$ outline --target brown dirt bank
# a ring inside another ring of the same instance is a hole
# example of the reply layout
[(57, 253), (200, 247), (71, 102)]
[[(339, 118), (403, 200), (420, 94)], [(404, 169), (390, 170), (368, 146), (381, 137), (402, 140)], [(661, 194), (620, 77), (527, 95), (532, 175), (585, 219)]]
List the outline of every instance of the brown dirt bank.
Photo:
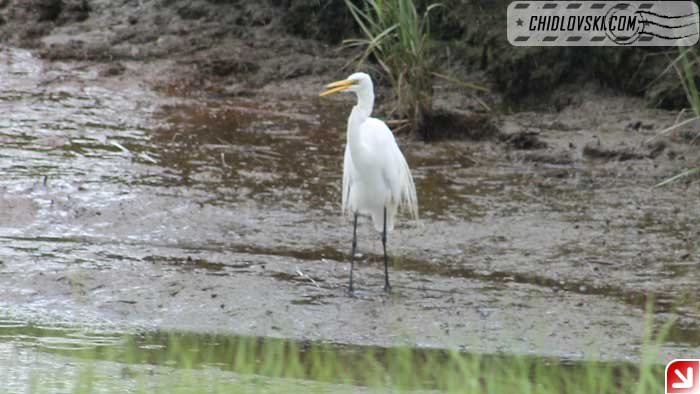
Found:
[(287, 34), (281, 24), (286, 10), (267, 1), (99, 1), (79, 2), (82, 6), (59, 0), (3, 2), (0, 6), (0, 38), (11, 45), (35, 48), (45, 58), (52, 60), (75, 60), (102, 63), (104, 75), (117, 75), (123, 73), (144, 74), (144, 64), (153, 70), (150, 82), (185, 90), (193, 88), (231, 94), (251, 94), (261, 86), (295, 78), (337, 73), (345, 63), (335, 55), (333, 48), (316, 41), (294, 37)]
[[(137, 66), (132, 62), (161, 63), (164, 69), (156, 73), (158, 82), (180, 88), (204, 88), (226, 94), (251, 95), (260, 87), (280, 84), (309, 93), (315, 92), (317, 82), (348, 73), (347, 58), (337, 46), (342, 39), (356, 36), (357, 32), (342, 0), (319, 1), (313, 0), (143, 0), (18, 0), (0, 2), (0, 41), (17, 46), (35, 48), (47, 59), (105, 62), (105, 75), (113, 75), (128, 72)], [(668, 48), (514, 48), (507, 43), (503, 22), (508, 1), (470, 2), (447, 0), (434, 12), (435, 58), (442, 67), (460, 78), (485, 82), (493, 86), (499, 97), (485, 97), (518, 108), (561, 109), (581, 102), (575, 88), (584, 82), (612, 92), (644, 97), (646, 105), (677, 109), (685, 104), (686, 98), (673, 72), (656, 80), (669, 61)], [(457, 104), (447, 108), (466, 109)]]

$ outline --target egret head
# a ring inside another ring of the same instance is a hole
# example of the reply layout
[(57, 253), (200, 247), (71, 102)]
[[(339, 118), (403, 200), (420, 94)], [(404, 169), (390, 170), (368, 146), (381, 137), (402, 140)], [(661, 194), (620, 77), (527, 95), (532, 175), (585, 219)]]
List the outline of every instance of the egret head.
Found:
[(356, 93), (358, 97), (369, 93), (373, 93), (373, 84), (371, 78), (368, 74), (360, 72), (350, 75), (347, 79), (334, 82), (325, 86), (327, 90), (321, 93), (320, 96), (324, 96), (343, 91)]

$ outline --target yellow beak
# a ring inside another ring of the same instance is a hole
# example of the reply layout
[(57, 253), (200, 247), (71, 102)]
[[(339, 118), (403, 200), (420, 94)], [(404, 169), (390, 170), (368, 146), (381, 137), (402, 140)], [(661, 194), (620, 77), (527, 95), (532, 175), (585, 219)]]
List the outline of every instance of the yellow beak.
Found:
[(359, 81), (355, 80), (345, 79), (347, 80), (342, 80), (331, 83), (325, 86), (327, 90), (319, 94), (319, 96), (325, 96), (345, 90), (358, 83)]

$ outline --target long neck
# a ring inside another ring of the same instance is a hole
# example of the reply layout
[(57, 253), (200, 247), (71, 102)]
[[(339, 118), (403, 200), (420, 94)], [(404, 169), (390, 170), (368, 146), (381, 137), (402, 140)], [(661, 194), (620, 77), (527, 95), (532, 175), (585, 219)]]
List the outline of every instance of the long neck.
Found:
[(373, 89), (369, 88), (365, 88), (356, 92), (357, 98), (357, 103), (356, 108), (360, 109), (365, 116), (363, 120), (367, 118), (371, 115), (373, 109), (374, 101), (374, 96)]
[(363, 161), (366, 155), (364, 153), (366, 149), (362, 144), (361, 140), (360, 129), (361, 125), (371, 116), (374, 100), (374, 96), (372, 91), (358, 91), (357, 94), (358, 101), (352, 110), (348, 120), (347, 141), (347, 146), (349, 147), (353, 160), (356, 165)]
[(354, 132), (358, 130), (361, 125), (370, 117), (373, 109), (374, 99), (374, 95), (372, 89), (364, 89), (356, 92), (357, 98), (357, 103), (353, 108), (348, 120), (348, 143), (350, 143), (353, 136), (359, 137), (358, 133)]

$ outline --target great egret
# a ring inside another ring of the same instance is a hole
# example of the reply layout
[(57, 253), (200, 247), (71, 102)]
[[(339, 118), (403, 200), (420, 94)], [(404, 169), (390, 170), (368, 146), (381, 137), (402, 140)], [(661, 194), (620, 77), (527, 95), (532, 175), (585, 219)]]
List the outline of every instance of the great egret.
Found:
[(347, 138), (344, 157), (342, 191), (342, 211), (353, 218), (353, 235), (349, 284), (349, 291), (353, 293), (353, 271), (357, 240), (356, 232), (358, 215), (367, 215), (371, 216), (375, 229), (381, 233), (384, 256), (385, 286), (384, 291), (389, 292), (391, 288), (388, 273), (388, 261), (386, 249), (387, 231), (393, 230), (395, 216), (400, 205), (407, 207), (414, 219), (418, 221), (418, 208), (415, 188), (409, 167), (395, 140), (393, 134), (383, 121), (371, 117), (374, 101), (373, 82), (367, 73), (354, 73), (346, 79), (328, 84), (320, 97), (343, 91), (356, 93), (357, 103), (353, 108), (348, 119)]

